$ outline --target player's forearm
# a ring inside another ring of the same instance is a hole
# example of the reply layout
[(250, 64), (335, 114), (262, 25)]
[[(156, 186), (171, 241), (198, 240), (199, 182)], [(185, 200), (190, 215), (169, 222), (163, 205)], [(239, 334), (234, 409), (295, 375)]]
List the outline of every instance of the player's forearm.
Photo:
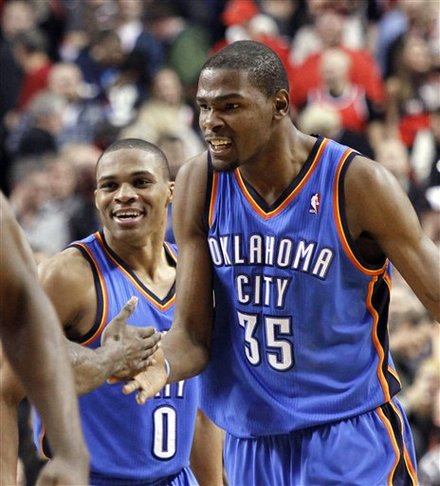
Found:
[(202, 372), (207, 365), (209, 360), (209, 348), (202, 343), (194, 341), (188, 334), (183, 331), (176, 329), (172, 329), (163, 337), (161, 346), (170, 365), (170, 374), (168, 380), (169, 384), (175, 382), (192, 377)]
[[(10, 403), (6, 400), (4, 400), (2, 395), (0, 399), (1, 433), (0, 448), (0, 485), (16, 484), (17, 474), (18, 440), (18, 429), (17, 422), (18, 418), (17, 409), (17, 404)], [(0, 391), (3, 395), (3, 390)]]
[(79, 457), (85, 457), (85, 448), (82, 436), (72, 372), (68, 359), (63, 334), (55, 313), (46, 296), (36, 283), (28, 281), (18, 294), (21, 305), (16, 307), (14, 325), (8, 327), (4, 336), (9, 360), (13, 364), (17, 374), (25, 386), (28, 397), (38, 410), (47, 431), (51, 448), (54, 454), (67, 454), (77, 450)]
[(120, 359), (119, 353), (114, 346), (103, 346), (95, 350), (90, 349), (68, 340), (68, 349), (69, 359), (73, 369), (75, 382), (76, 393), (79, 395), (85, 394), (99, 387), (113, 374), (115, 362)]

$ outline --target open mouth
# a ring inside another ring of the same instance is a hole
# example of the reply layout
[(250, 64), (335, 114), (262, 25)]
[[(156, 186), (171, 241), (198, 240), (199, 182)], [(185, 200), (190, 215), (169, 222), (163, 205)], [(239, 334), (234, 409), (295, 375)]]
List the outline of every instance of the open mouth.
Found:
[(231, 148), (232, 144), (233, 143), (228, 140), (224, 139), (212, 139), (208, 141), (208, 142), (212, 153), (219, 154), (226, 152)]
[(137, 209), (119, 209), (121, 210), (116, 210), (112, 212), (112, 218), (120, 224), (125, 225), (130, 225), (136, 223), (143, 218), (145, 212)]

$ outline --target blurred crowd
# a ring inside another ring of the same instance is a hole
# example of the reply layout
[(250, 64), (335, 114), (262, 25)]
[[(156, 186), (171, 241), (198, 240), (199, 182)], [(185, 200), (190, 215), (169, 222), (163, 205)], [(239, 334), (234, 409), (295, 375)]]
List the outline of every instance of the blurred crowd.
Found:
[[(413, 204), (425, 231), (440, 246), (440, 0), (0, 0), (0, 139), (0, 186), (9, 198), (38, 260), (61, 250), (68, 242), (86, 236), (99, 228), (93, 201), (95, 162), (103, 149), (120, 137), (139, 137), (158, 144), (169, 157), (173, 178), (183, 161), (205, 149), (197, 122), (197, 108), (194, 98), (199, 70), (207, 57), (227, 44), (242, 39), (259, 40), (276, 50), (285, 65), (291, 82), (291, 118), (303, 132), (327, 136), (348, 145), (386, 166), (397, 177)], [(400, 396), (415, 434), (421, 485), (440, 485), (440, 329), (395, 271), (390, 317), (390, 345), (403, 386)]]

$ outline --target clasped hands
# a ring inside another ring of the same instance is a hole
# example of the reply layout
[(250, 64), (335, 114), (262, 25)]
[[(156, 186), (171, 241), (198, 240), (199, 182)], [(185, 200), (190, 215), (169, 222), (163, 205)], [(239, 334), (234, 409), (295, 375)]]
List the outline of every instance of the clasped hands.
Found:
[(126, 381), (123, 390), (124, 395), (137, 391), (136, 400), (138, 404), (143, 405), (147, 399), (154, 397), (166, 384), (167, 379), (163, 352), (160, 348), (161, 333), (152, 327), (136, 327), (128, 325), (127, 321), (137, 306), (137, 298), (132, 297), (123, 307), (119, 313), (106, 327), (101, 336), (101, 346), (112, 347), (114, 354), (111, 376), (107, 381), (111, 383)]

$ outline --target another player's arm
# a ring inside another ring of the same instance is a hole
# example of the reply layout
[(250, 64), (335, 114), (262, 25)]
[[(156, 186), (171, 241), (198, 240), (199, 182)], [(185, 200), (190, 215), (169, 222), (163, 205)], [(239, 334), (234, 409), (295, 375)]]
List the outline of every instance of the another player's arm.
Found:
[(421, 227), (417, 216), (407, 196), (396, 179), (380, 164), (361, 157), (356, 157), (351, 164), (347, 172), (345, 183), (346, 209), (349, 227), (355, 241), (363, 232), (371, 235), (382, 251), (395, 266), (420, 300), (439, 322), (440, 320), (440, 257), (439, 250), (423, 231)]
[(179, 251), (179, 256), (177, 266), (176, 311), (171, 330), (162, 338), (162, 348), (170, 364), (171, 372), (168, 381), (173, 382), (199, 374), (209, 362), (213, 314), (213, 290), (211, 260), (209, 252), (204, 215), (207, 181), (206, 155), (201, 155), (184, 164), (178, 173), (173, 200), (173, 227)]
[[(62, 325), (69, 338), (86, 334), (95, 321), (97, 302), (92, 272), (89, 264), (76, 249), (68, 249), (40, 264), (39, 273), (43, 287), (50, 298), (57, 312)], [(125, 370), (130, 375), (130, 368), (134, 368), (133, 375), (145, 367), (149, 356), (155, 349), (158, 338), (153, 329), (136, 328), (133, 334), (129, 337), (125, 334), (117, 340), (107, 339), (105, 344), (95, 350), (90, 349), (70, 340), (66, 339), (70, 361), (74, 371), (76, 390), (78, 394), (84, 394), (96, 388), (104, 383), (106, 379)], [(119, 326), (121, 332), (126, 325), (124, 321), (134, 309), (133, 305), (127, 304), (121, 312), (122, 320)]]
[(0, 305), (1, 337), (6, 355), (23, 385), (30, 400), (38, 409), (46, 428), (50, 445), (54, 455), (54, 463), (52, 467), (43, 471), (46, 476), (53, 473), (54, 468), (62, 467), (71, 472), (71, 479), (65, 484), (72, 484), (70, 480), (80, 484), (87, 480), (88, 466), (87, 454), (82, 435), (71, 367), (70, 367), (63, 337), (56, 314), (49, 300), (38, 282), (30, 248), (5, 198), (1, 195), (0, 220), (1, 226), (0, 259), (2, 270), (0, 281)]
[(19, 380), (11, 368), (4, 354), (1, 344), (0, 345), (0, 406), (1, 428), (0, 453), (0, 485), (15, 484), (17, 472), (18, 442), (18, 406), (25, 394), (24, 390)]
[(198, 482), (202, 486), (223, 486), (224, 482), (223, 478), (224, 474), (223, 467), (223, 430), (217, 427), (199, 408), (196, 419), (195, 431), (190, 460), (190, 466), (196, 477)]

